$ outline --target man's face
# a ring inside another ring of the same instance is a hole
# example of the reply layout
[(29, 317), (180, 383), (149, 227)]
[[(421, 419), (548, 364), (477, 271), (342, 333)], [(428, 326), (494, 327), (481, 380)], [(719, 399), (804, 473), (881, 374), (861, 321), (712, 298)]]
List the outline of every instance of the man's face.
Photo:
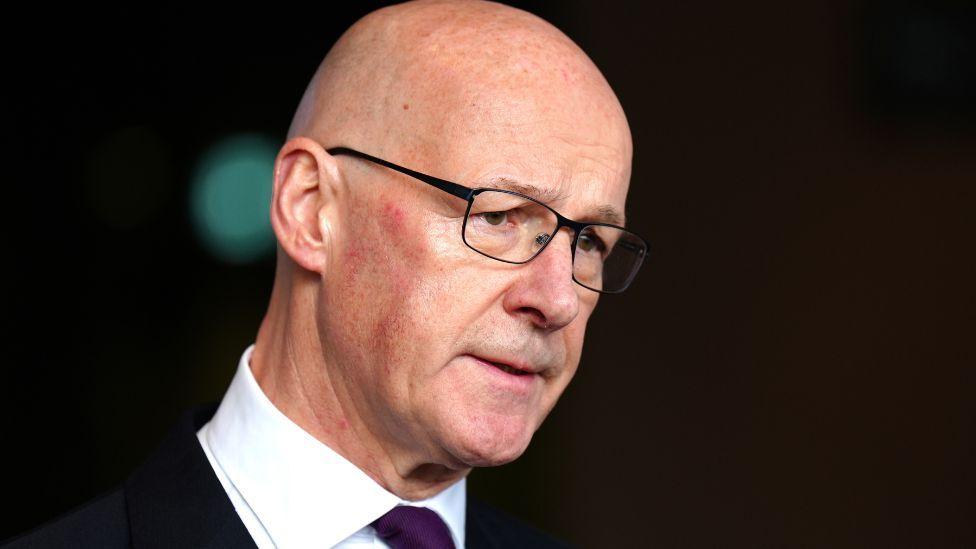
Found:
[[(497, 465), (519, 457), (573, 376), (580, 358), (586, 324), (600, 295), (572, 282), (571, 234), (564, 228), (532, 262), (516, 266), (487, 258), (465, 246), (461, 234), (466, 202), (397, 172), (344, 155), (339, 160), (349, 193), (328, 269), (323, 275), (325, 298), (320, 310), (327, 363), (334, 364), (354, 406), (378, 439), (422, 459), (455, 467)], [(630, 146), (626, 122), (609, 111), (580, 111), (585, 105), (494, 98), (459, 108), (459, 115), (425, 130), (429, 145), (417, 145), (417, 139), (404, 135), (410, 146), (349, 144), (396, 163), (471, 187), (505, 187), (508, 180), (557, 192), (549, 205), (570, 219), (595, 219), (593, 213), (606, 204), (623, 213), (629, 176)], [(411, 106), (411, 115), (423, 117), (423, 105)], [(515, 375), (498, 364), (522, 370)]]

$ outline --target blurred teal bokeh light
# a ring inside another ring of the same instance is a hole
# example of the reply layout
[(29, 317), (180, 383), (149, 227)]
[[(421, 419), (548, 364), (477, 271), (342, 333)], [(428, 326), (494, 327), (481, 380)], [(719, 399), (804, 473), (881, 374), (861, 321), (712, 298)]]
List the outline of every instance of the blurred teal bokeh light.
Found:
[(272, 188), (273, 167), (277, 149), (273, 140), (260, 134), (240, 134), (223, 139), (208, 150), (202, 157), (193, 177), (190, 200), (192, 218), (196, 232), (205, 248), (220, 260), (233, 263), (246, 263), (259, 260), (271, 254), (275, 241), (269, 219), (269, 210)]

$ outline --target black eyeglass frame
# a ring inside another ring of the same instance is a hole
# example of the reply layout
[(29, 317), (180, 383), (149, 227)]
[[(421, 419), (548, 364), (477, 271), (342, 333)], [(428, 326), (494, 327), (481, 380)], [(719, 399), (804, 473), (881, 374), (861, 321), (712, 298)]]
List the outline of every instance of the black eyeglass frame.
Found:
[[(579, 238), (583, 230), (589, 226), (605, 226), (623, 231), (639, 239), (643, 247), (633, 251), (638, 255), (638, 262), (620, 289), (609, 291), (595, 289), (578, 280), (573, 269), (572, 280), (578, 284), (592, 291), (607, 294), (620, 294), (628, 288), (639, 271), (647, 254), (648, 244), (643, 237), (623, 227), (606, 223), (588, 223), (576, 221), (565, 217), (549, 206), (529, 196), (511, 190), (495, 188), (472, 188), (422, 173), (347, 147), (340, 146), (326, 149), (330, 155), (347, 155), (354, 156), (399, 172), (419, 180), (468, 202), (462, 227), (462, 239), (469, 248), (486, 257), (499, 261), (512, 264), (525, 264), (537, 257), (549, 244), (562, 227), (568, 227), (574, 234), (571, 250), (571, 257), (575, 266), (575, 254)], [(466, 226), (475, 197), (485, 191), (501, 192), (525, 198), (549, 210), (556, 216), (557, 225), (552, 234), (531, 257), (523, 261), (511, 261), (492, 256), (477, 249), (467, 242), (466, 233)]]

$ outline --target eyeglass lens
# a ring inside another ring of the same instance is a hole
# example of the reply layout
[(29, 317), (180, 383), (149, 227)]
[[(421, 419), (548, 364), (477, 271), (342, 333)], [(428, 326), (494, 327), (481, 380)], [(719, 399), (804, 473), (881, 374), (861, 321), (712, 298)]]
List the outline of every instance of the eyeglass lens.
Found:
[[(523, 263), (533, 258), (555, 234), (558, 223), (555, 213), (547, 207), (525, 196), (501, 191), (481, 191), (472, 201), (464, 227), (463, 240), (476, 251), (499, 260), (515, 263)], [(632, 233), (613, 227), (598, 225), (590, 225), (583, 229), (577, 240), (573, 267), (575, 280), (590, 289), (606, 292), (620, 292), (628, 286), (639, 268), (646, 251), (644, 241)]]

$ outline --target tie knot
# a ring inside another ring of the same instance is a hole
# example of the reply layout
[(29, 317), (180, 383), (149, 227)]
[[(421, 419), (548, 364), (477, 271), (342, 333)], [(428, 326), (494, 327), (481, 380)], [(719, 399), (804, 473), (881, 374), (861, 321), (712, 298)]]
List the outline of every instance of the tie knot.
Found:
[(372, 523), (378, 535), (394, 549), (454, 549), (455, 546), (447, 526), (437, 513), (427, 508), (404, 505), (398, 505), (378, 519)]

